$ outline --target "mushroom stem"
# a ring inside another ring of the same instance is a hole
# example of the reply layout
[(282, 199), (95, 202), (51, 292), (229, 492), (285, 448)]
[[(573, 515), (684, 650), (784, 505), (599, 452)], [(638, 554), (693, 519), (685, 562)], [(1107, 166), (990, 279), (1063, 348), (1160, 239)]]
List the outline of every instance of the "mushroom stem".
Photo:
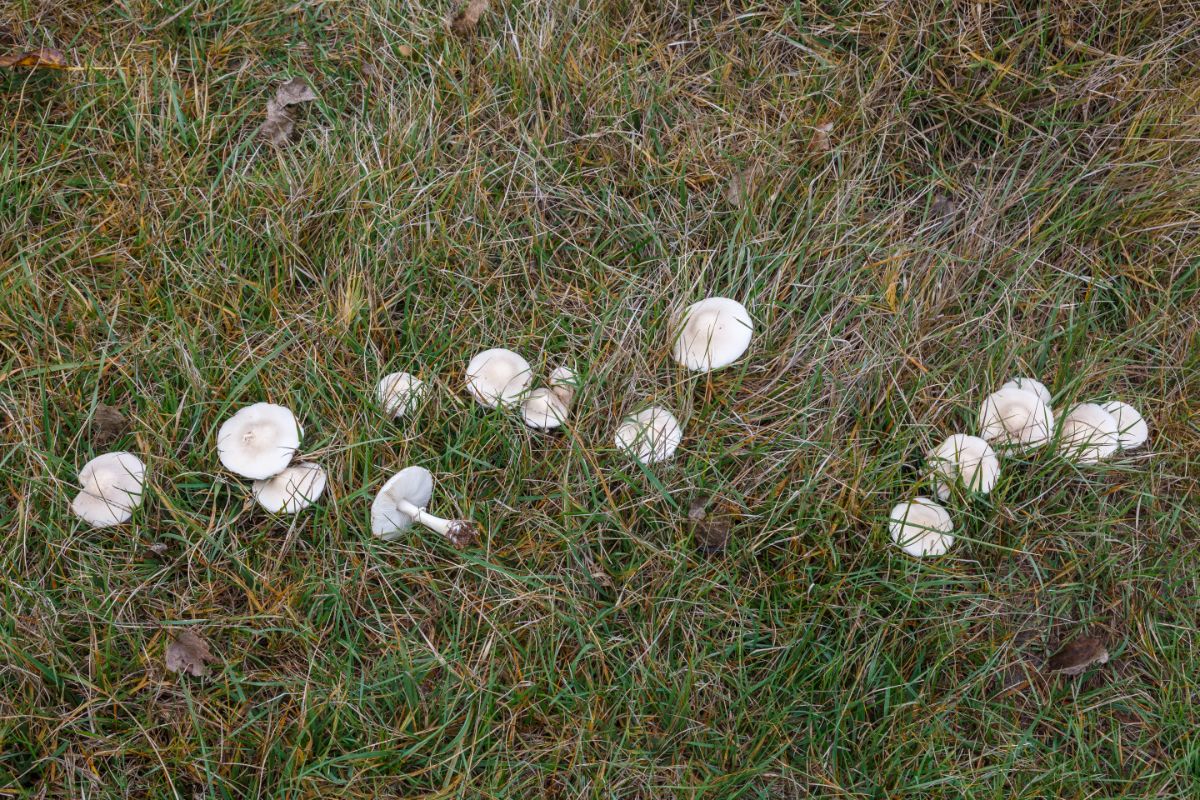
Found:
[(401, 499), (396, 502), (397, 509), (403, 513), (408, 515), (416, 522), (442, 535), (455, 547), (463, 547), (470, 543), (478, 534), (472, 523), (462, 520), (449, 520), (436, 516), (406, 500)]

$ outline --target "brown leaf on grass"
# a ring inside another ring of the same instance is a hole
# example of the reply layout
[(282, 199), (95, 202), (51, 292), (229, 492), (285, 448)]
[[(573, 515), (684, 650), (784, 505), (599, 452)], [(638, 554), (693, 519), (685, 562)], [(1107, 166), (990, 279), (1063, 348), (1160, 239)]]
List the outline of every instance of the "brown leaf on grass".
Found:
[(491, 0), (468, 0), (449, 19), (448, 24), (451, 31), (460, 36), (469, 36), (474, 32), (475, 28), (485, 12), (489, 10)]
[(722, 552), (726, 549), (732, 526), (731, 516), (719, 507), (715, 513), (709, 513), (708, 508), (711, 498), (698, 496), (689, 507), (688, 517), (691, 523), (697, 549), (703, 554), (710, 555)]
[(823, 153), (831, 151), (833, 146), (831, 136), (835, 124), (831, 121), (826, 121), (816, 126), (814, 130), (814, 134), (810, 144), (811, 149), (815, 152), (819, 152)]
[(732, 206), (736, 208), (742, 208), (747, 198), (752, 194), (757, 173), (757, 169), (751, 166), (733, 175), (725, 188), (725, 200)]
[(302, 78), (294, 78), (278, 87), (275, 96), (268, 100), (266, 114), (267, 118), (260, 130), (261, 135), (276, 146), (283, 147), (290, 143), (293, 137), (296, 121), (293, 106), (303, 103), (315, 101), (317, 96)]
[(126, 433), (128, 426), (127, 418), (116, 407), (104, 404), (98, 404), (92, 418), (91, 431), (93, 445), (104, 446), (116, 440)]
[(1051, 672), (1061, 672), (1069, 676), (1077, 676), (1094, 664), (1103, 664), (1108, 662), (1109, 654), (1103, 641), (1099, 637), (1081, 636), (1064, 645), (1047, 660), (1047, 669)]
[(63, 51), (52, 48), (38, 48), (38, 49), (18, 51), (0, 57), (0, 67), (13, 67), (59, 69), (68, 69), (70, 65)]
[(166, 668), (173, 672), (185, 672), (197, 677), (204, 677), (207, 673), (206, 662), (216, 660), (211, 654), (207, 642), (191, 631), (184, 631), (167, 647), (165, 660)]

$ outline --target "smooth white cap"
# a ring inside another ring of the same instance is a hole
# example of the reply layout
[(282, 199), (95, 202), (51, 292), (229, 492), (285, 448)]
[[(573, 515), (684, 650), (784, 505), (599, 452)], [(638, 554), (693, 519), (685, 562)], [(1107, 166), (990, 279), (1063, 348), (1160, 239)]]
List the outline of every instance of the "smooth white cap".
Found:
[(479, 353), (469, 362), (466, 372), (467, 389), (481, 405), (494, 408), (498, 406), (515, 404), (524, 396), (530, 385), (532, 374), (529, 363), (516, 352), (496, 347)]
[(1091, 403), (1081, 403), (1072, 407), (1061, 421), (1060, 452), (1077, 463), (1092, 464), (1109, 457), (1117, 450), (1119, 439), (1119, 431), (1117, 422), (1111, 414), (1099, 405)]
[(401, 417), (413, 412), (428, 388), (425, 383), (406, 372), (395, 372), (384, 376), (378, 383), (376, 392), (378, 401), (389, 417)]
[(1037, 393), (1010, 386), (988, 395), (985, 399), (980, 412), (980, 424), (983, 439), (998, 445), (1015, 445), (1026, 448), (1037, 447), (1049, 441), (1053, 428), (1053, 414), (1050, 407)]
[(552, 389), (544, 388), (539, 388), (531, 391), (522, 404), (522, 413), (527, 426), (538, 429), (550, 429), (559, 427), (567, 418), (569, 411), (568, 407)]
[(146, 468), (141, 459), (129, 452), (117, 451), (98, 456), (85, 464), (77, 477), (83, 490), (74, 498), (71, 507), (74, 514), (94, 527), (105, 527), (120, 524), (131, 518), (133, 512), (142, 502)]
[(404, 500), (420, 509), (426, 507), (432, 497), (433, 483), (432, 475), (427, 469), (417, 466), (411, 466), (401, 470), (383, 485), (372, 504), (371, 511), (372, 533), (376, 536), (387, 539), (393, 539), (413, 524), (413, 518), (398, 508), (399, 501)]
[(294, 416), (288, 408), (270, 403), (256, 403), (241, 409), (221, 425), (217, 435), (218, 452), (221, 463), (232, 472), (245, 477), (258, 480), (269, 478), (280, 473), (288, 466), (299, 447), (301, 432)]
[(947, 552), (954, 542), (952, 519), (946, 509), (929, 498), (917, 497), (913, 501), (897, 504), (890, 512), (889, 532), (894, 543), (907, 553), (915, 557), (938, 556)]
[(293, 514), (309, 506), (322, 496), (327, 484), (327, 476), (324, 468), (313, 462), (301, 462), (268, 479), (255, 481), (253, 485), (254, 496), (260, 505), (269, 512)]
[(642, 464), (650, 464), (671, 458), (682, 439), (682, 427), (674, 415), (668, 410), (660, 406), (651, 406), (626, 419), (618, 429), (615, 438), (617, 447), (628, 452)]
[(694, 303), (677, 316), (673, 334), (672, 356), (677, 362), (694, 371), (709, 371), (732, 364), (745, 353), (752, 339), (753, 323), (745, 307), (735, 300), (719, 297), (712, 297)]
[(1000, 387), (1001, 389), (1010, 388), (1015, 388), (1033, 392), (1049, 407), (1052, 403), (1052, 397), (1050, 392), (1044, 384), (1034, 379), (1025, 377), (1017, 377), (1007, 382)]
[(950, 484), (959, 483), (971, 491), (987, 495), (994, 487), (1000, 473), (999, 459), (991, 446), (983, 438), (962, 434), (953, 434), (929, 453), (928, 459), (939, 499), (947, 500), (951, 493)]
[(1140, 412), (1128, 404), (1117, 400), (1104, 403), (1101, 407), (1113, 417), (1118, 427), (1119, 447), (1125, 450), (1138, 448), (1148, 440), (1148, 426)]

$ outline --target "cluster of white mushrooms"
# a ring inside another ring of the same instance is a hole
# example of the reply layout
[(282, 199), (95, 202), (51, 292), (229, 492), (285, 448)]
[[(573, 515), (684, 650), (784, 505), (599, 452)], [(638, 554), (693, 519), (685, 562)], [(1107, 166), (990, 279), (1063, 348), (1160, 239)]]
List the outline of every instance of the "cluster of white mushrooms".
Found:
[[(1050, 391), (1041, 382), (1028, 378), (1014, 378), (986, 397), (979, 413), (980, 436), (954, 433), (927, 455), (927, 476), (937, 497), (944, 502), (951, 497), (955, 484), (972, 493), (989, 494), (1000, 476), (1000, 461), (996, 448), (1003, 453), (1026, 452), (1054, 441), (1055, 421)], [(1057, 450), (1063, 456), (1079, 464), (1095, 464), (1119, 451), (1137, 448), (1148, 440), (1148, 426), (1140, 413), (1130, 405), (1116, 400), (1101, 404), (1084, 402), (1071, 407), (1058, 423)], [(949, 511), (927, 496), (894, 505), (889, 516), (889, 530), (892, 540), (908, 554), (919, 557), (943, 555), (954, 543), (954, 526)]]
[[(318, 463), (295, 459), (304, 432), (289, 408), (269, 403), (258, 403), (242, 408), (221, 424), (216, 437), (219, 460), (229, 471), (253, 481), (253, 497), (270, 513), (294, 514), (312, 505), (325, 491), (328, 475)], [(563, 365), (552, 370), (543, 386), (533, 387), (533, 371), (528, 361), (510, 349), (488, 349), (473, 357), (466, 368), (465, 389), (480, 404), (488, 408), (519, 409), (526, 425), (546, 431), (562, 426), (568, 418), (580, 383), (575, 370)], [(694, 303), (672, 319), (672, 358), (692, 371), (706, 372), (732, 364), (747, 351), (754, 326), (746, 309), (735, 300), (713, 297)], [(433, 491), (432, 473), (420, 466), (403, 468), (383, 485), (371, 506), (372, 534), (392, 540), (416, 522), (442, 535), (455, 546), (466, 546), (477, 534), (470, 521), (442, 519), (425, 510)], [(146, 469), (141, 460), (127, 451), (101, 455), (84, 466), (79, 477), (83, 489), (71, 505), (76, 514), (95, 527), (124, 523), (141, 501)], [(683, 428), (671, 410), (653, 404), (624, 419), (614, 435), (617, 446), (645, 465), (672, 458), (682, 438)], [(405, 371), (384, 375), (375, 388), (379, 404), (388, 417), (402, 417), (416, 411), (430, 386)]]

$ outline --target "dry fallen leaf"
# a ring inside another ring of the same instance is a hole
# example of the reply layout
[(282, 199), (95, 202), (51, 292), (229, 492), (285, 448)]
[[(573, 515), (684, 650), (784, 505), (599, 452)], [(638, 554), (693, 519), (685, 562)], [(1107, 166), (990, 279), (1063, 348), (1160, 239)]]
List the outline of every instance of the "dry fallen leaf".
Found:
[(703, 554), (710, 555), (725, 551), (732, 527), (732, 517), (719, 508), (715, 514), (708, 514), (707, 507), (712, 498), (698, 497), (690, 504), (688, 517), (691, 522), (697, 548)]
[(104, 404), (98, 404), (94, 413), (91, 427), (92, 441), (94, 445), (103, 446), (110, 443), (124, 435), (128, 427), (126, 418), (116, 407)]
[(60, 69), (68, 69), (69, 65), (63, 51), (52, 48), (40, 48), (36, 49), (15, 52), (0, 57), (0, 67), (14, 67)]
[(469, 0), (449, 19), (449, 26), (452, 32), (461, 36), (467, 36), (473, 33), (475, 28), (485, 12), (489, 9), (490, 0)]
[(275, 96), (268, 100), (266, 113), (267, 117), (260, 130), (261, 134), (275, 145), (281, 147), (285, 146), (292, 140), (295, 124), (295, 117), (292, 107), (298, 104), (315, 101), (317, 96), (302, 78), (294, 78), (278, 87)]
[(1050, 672), (1061, 672), (1070, 676), (1077, 676), (1090, 666), (1094, 664), (1105, 664), (1109, 659), (1109, 654), (1103, 641), (1099, 637), (1085, 636), (1080, 636), (1063, 646), (1048, 659), (1047, 666)]
[(204, 677), (207, 673), (206, 662), (215, 660), (211, 654), (207, 642), (191, 631), (184, 631), (167, 647), (165, 660), (166, 668), (173, 672), (184, 672), (189, 673), (196, 677)]
[(833, 121), (827, 121), (815, 126), (814, 133), (811, 143), (811, 149), (816, 152), (829, 152), (832, 148), (831, 134), (834, 126)]
[(735, 174), (728, 183), (725, 190), (725, 199), (732, 207), (741, 208), (753, 190), (756, 173), (755, 167), (749, 167)]

